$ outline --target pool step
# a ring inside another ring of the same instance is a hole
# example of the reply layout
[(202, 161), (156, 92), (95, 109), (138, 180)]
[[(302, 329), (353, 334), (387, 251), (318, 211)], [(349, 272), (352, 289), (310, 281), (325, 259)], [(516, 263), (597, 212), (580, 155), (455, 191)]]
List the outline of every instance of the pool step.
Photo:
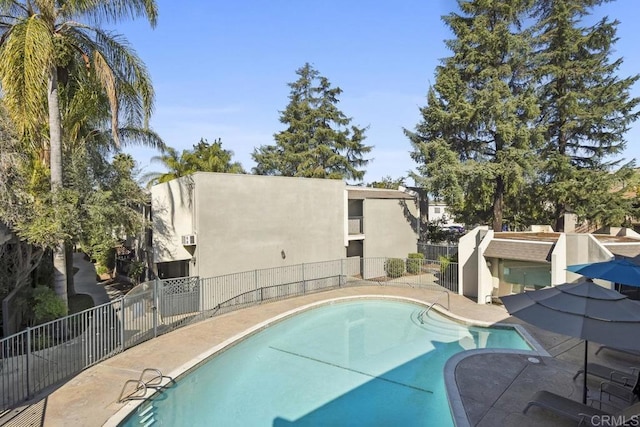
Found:
[(137, 415), (138, 417), (138, 425), (145, 427), (149, 427), (155, 424), (157, 420), (156, 419), (155, 406), (154, 408), (153, 402), (149, 402), (146, 406), (141, 408)]
[(435, 313), (430, 312), (425, 315), (424, 310), (416, 315), (411, 316), (413, 323), (420, 327), (430, 329), (435, 327), (439, 330), (457, 331), (462, 329), (466, 329), (465, 325), (450, 322), (452, 321), (446, 319)]
[(473, 336), (467, 328), (463, 325), (453, 323), (433, 312), (425, 312), (424, 310), (419, 313), (415, 313), (410, 316), (414, 324), (420, 328), (430, 332), (430, 337), (435, 340), (441, 339), (444, 342), (451, 342), (469, 338), (473, 339)]

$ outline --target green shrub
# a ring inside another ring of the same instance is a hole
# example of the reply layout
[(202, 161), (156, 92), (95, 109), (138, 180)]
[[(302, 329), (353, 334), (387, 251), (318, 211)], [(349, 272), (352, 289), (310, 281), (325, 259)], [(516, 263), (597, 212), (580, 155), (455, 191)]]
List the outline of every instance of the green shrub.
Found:
[(96, 265), (96, 272), (98, 276), (102, 276), (104, 274), (108, 274), (109, 272), (109, 270), (103, 265), (100, 264)]
[(388, 277), (393, 278), (401, 277), (405, 271), (405, 263), (403, 259), (397, 258), (389, 258), (385, 263), (385, 271)]
[(407, 272), (412, 274), (416, 274), (420, 273), (421, 267), (425, 256), (421, 253), (409, 253), (406, 265)]
[(140, 284), (140, 279), (146, 268), (145, 263), (140, 261), (134, 261), (129, 264), (128, 277), (136, 284)]
[(446, 256), (441, 255), (439, 256), (440, 270), (440, 275), (444, 275), (451, 262), (450, 258)]
[(91, 251), (92, 259), (95, 259), (95, 262), (100, 265), (105, 266), (109, 273), (111, 271), (115, 268), (116, 258), (116, 251), (111, 244), (95, 245)]
[(31, 301), (32, 299), (31, 308), (33, 325), (41, 324), (65, 316), (67, 312), (64, 302), (59, 298), (51, 288), (44, 286), (38, 286), (32, 290)]
[(111, 246), (105, 255), (106, 259), (103, 264), (110, 270), (108, 271), (112, 271), (115, 269), (116, 265), (116, 249), (112, 247)]
[(458, 275), (457, 264), (458, 260), (457, 253), (449, 257), (445, 256), (439, 256), (440, 266), (440, 277), (442, 281), (451, 282), (458, 282)]

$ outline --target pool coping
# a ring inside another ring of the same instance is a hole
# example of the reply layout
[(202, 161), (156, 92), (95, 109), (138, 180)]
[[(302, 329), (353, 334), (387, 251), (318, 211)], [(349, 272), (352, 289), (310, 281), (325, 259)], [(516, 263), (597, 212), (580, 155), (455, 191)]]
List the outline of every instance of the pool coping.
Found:
[[(410, 302), (426, 308), (430, 307), (441, 314), (467, 326), (509, 328), (514, 329), (535, 349), (530, 351), (517, 350), (509, 351), (505, 349), (500, 351), (491, 350), (487, 352), (502, 353), (508, 353), (517, 352), (541, 356), (548, 354), (532, 336), (520, 325), (498, 322), (490, 322), (471, 319), (458, 315), (442, 307), (415, 298), (391, 295), (369, 294), (348, 296), (325, 299), (300, 306), (279, 314), (250, 327), (203, 352), (167, 374), (158, 388), (148, 388), (144, 396), (127, 402), (102, 425), (106, 427), (116, 427), (132, 414), (135, 410), (146, 402), (163, 387), (193, 369), (206, 360), (216, 354), (234, 346), (249, 337), (274, 324), (305, 311), (321, 306), (345, 301), (363, 299), (380, 299)], [(455, 367), (462, 357), (449, 367), (451, 361), (462, 355), (469, 355), (487, 351), (483, 349), (477, 349), (462, 352), (449, 359), (445, 366), (444, 377), (450, 409), (455, 426), (469, 426), (465, 410), (455, 380)]]
[(450, 312), (444, 314), (462, 322), (470, 321), (469, 325), (475, 326), (494, 327), (502, 327), (515, 329), (532, 348), (531, 350), (506, 349), (479, 349), (467, 350), (456, 354), (446, 361), (443, 376), (444, 374), (445, 387), (453, 421), (456, 427), (471, 427), (455, 377), (455, 371), (459, 363), (469, 357), (479, 354), (510, 354), (527, 355), (533, 357), (551, 357), (551, 355), (522, 325), (503, 322), (494, 323), (467, 319)]

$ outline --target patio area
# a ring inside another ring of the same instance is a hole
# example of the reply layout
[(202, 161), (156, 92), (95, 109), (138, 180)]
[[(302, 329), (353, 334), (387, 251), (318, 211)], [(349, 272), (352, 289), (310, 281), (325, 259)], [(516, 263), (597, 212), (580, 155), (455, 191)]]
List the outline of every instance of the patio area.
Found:
[[(484, 427), (500, 425), (525, 427), (550, 426), (576, 426), (576, 422), (556, 415), (550, 411), (533, 406), (526, 414), (521, 413), (536, 391), (546, 390), (579, 402), (582, 400), (582, 375), (574, 380), (574, 376), (583, 363), (584, 353), (584, 341), (552, 333), (527, 325), (511, 316), (504, 323), (523, 324), (528, 332), (549, 352), (549, 356), (537, 357), (530, 359), (531, 355), (511, 354), (489, 350), (478, 350), (460, 355), (451, 368), (468, 423), (458, 422), (458, 427), (465, 425)], [(631, 366), (640, 366), (640, 357), (615, 351), (603, 350), (596, 355), (599, 345), (590, 343), (589, 348), (589, 362), (601, 364), (618, 370), (629, 371)], [(600, 385), (603, 380), (588, 376), (589, 397), (598, 399)], [(616, 407), (624, 407), (625, 404), (613, 398), (610, 405), (602, 404), (602, 410), (616, 412)], [(607, 400), (607, 394), (602, 397)], [(595, 407), (600, 408), (596, 402)]]

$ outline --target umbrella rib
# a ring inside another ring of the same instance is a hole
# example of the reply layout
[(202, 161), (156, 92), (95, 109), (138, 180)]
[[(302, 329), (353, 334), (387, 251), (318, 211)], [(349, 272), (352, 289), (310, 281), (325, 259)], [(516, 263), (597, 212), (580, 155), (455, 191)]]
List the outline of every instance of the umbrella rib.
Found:
[(540, 305), (548, 309), (558, 312), (572, 315), (584, 318), (613, 323), (637, 323), (640, 319), (640, 315), (637, 319), (633, 319), (625, 320), (623, 319), (619, 320), (597, 317), (584, 313), (578, 313), (562, 309), (544, 304), (539, 301), (535, 301), (535, 303)]

